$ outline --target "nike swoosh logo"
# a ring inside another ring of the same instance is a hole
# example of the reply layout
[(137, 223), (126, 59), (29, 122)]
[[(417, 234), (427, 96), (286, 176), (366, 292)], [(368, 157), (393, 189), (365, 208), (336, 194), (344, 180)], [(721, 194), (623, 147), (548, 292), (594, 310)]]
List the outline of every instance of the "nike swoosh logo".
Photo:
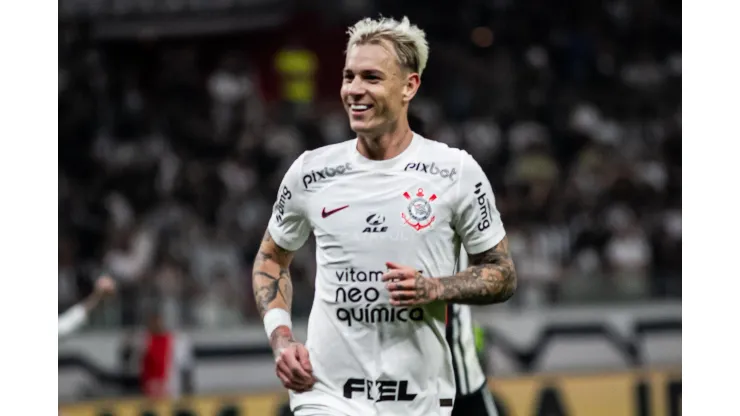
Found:
[(349, 205), (346, 205), (329, 211), (327, 211), (325, 207), (322, 210), (322, 218), (326, 218), (331, 215), (333, 214), (349, 207)]

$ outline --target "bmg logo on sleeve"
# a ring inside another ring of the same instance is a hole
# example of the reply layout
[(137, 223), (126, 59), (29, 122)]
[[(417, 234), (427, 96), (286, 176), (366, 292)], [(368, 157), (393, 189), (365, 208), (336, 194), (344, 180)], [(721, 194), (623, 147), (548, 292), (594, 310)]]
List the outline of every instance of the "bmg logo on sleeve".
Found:
[(448, 178), (454, 182), (456, 173), (457, 173), (455, 168), (449, 169), (441, 169), (433, 162), (429, 164), (421, 162), (411, 162), (406, 165), (404, 171), (414, 170), (420, 172), (427, 173), (431, 175), (438, 175), (443, 178)]
[(490, 225), (491, 216), (493, 211), (490, 202), (482, 188), (482, 182), (480, 182), (475, 185), (475, 189), (474, 194), (477, 195), (477, 202), (480, 218), (476, 228), (480, 231), (483, 231), (489, 228), (491, 224)]
[(285, 209), (287, 201), (291, 199), (292, 195), (291, 191), (286, 187), (288, 186), (283, 186), (277, 202), (275, 205), (274, 210), (276, 214), (276, 219), (279, 224), (283, 222), (283, 217), (285, 213)]
[(310, 184), (319, 182), (319, 181), (339, 175), (343, 175), (344, 174), (352, 169), (350, 163), (350, 162), (333, 167), (326, 167), (320, 170), (314, 170), (307, 174), (303, 176), (302, 181), (305, 189), (307, 189)]

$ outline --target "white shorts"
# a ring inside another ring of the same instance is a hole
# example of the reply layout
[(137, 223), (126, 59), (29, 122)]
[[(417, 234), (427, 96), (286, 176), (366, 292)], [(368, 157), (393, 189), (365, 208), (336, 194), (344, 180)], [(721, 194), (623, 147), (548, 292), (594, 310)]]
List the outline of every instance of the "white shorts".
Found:
[(330, 393), (319, 391), (324, 386), (316, 385), (312, 391), (301, 393), (296, 393), (290, 390), (290, 406), (294, 416), (351, 416), (368, 414), (373, 414), (375, 410), (366, 408), (361, 404)]
[(293, 416), (351, 416), (350, 414), (329, 408), (328, 406), (322, 405), (306, 404), (302, 404), (297, 406), (293, 411)]
[(339, 398), (334, 395), (323, 394), (315, 390), (307, 393), (297, 394), (291, 392), (291, 406), (294, 416), (398, 416), (450, 416), (453, 410), (452, 403), (442, 405), (439, 399), (430, 397), (426, 400), (413, 403), (387, 402), (380, 406), (374, 403), (360, 400), (350, 400)]

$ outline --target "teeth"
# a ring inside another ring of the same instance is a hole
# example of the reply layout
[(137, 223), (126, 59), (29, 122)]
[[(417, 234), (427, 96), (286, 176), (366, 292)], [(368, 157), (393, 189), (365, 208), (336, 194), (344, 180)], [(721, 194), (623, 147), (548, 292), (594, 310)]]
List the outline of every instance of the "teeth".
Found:
[(356, 105), (351, 105), (351, 108), (352, 110), (361, 111), (368, 109), (370, 107), (367, 105), (358, 105), (354, 104)]

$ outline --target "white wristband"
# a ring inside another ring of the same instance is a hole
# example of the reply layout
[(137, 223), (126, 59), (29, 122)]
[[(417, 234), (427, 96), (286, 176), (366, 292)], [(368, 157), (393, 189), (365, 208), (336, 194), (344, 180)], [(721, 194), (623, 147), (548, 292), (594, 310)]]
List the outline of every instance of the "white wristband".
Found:
[(273, 332), (277, 327), (282, 326), (286, 326), (292, 330), (292, 325), (291, 318), (289, 312), (283, 309), (279, 308), (273, 308), (268, 311), (264, 316), (263, 321), (266, 333), (268, 338), (270, 338)]

